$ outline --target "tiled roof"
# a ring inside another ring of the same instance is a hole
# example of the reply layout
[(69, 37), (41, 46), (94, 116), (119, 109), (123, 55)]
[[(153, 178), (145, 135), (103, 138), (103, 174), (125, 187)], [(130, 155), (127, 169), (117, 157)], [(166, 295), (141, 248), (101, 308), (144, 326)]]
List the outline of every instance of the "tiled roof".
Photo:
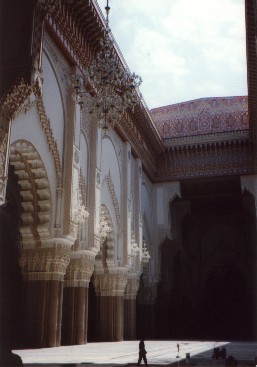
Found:
[(157, 108), (151, 110), (151, 114), (154, 122), (162, 138), (167, 138), (187, 136), (200, 135), (221, 132), (244, 130), (249, 128), (248, 115), (248, 100), (247, 96), (238, 96), (234, 97), (218, 97), (204, 98), (166, 106)]

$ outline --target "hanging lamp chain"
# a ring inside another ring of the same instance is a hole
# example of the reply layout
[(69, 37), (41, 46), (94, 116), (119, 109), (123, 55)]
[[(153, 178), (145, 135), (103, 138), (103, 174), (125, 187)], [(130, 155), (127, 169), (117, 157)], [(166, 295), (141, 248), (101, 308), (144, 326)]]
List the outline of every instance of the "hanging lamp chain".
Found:
[[(74, 88), (73, 97), (74, 101), (83, 109), (90, 113), (94, 113), (100, 128), (105, 132), (111, 127), (115, 127), (116, 123), (120, 123), (126, 111), (134, 112), (135, 107), (139, 103), (141, 96), (138, 88), (142, 81), (140, 77), (134, 73), (131, 73), (128, 68), (124, 67), (119, 61), (112, 35), (109, 26), (109, 13), (110, 11), (109, 0), (108, 0), (105, 8), (106, 12), (106, 28), (102, 38), (99, 43), (100, 48), (95, 57), (84, 72), (85, 79), (82, 75), (72, 75), (71, 80), (71, 84)], [(94, 95), (84, 88), (87, 83), (91, 85), (91, 92), (94, 91)]]
[(106, 26), (108, 30), (109, 27), (109, 13), (110, 11), (109, 0), (107, 0), (107, 4), (105, 8), (106, 12)]

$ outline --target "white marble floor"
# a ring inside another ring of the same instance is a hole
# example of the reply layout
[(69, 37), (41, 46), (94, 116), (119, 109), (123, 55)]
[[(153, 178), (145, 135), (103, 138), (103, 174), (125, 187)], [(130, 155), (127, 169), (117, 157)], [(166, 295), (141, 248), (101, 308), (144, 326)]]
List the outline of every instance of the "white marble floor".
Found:
[[(106, 364), (114, 366), (119, 365), (136, 364), (138, 357), (138, 341), (124, 341), (121, 342), (89, 343), (85, 345), (68, 346), (64, 346), (53, 348), (17, 350), (13, 352), (20, 355), (25, 365), (53, 364), (57, 366), (61, 364), (90, 365), (101, 365)], [(176, 363), (177, 365), (185, 359), (186, 353), (190, 353), (190, 363), (198, 365), (206, 365), (206, 360), (212, 366), (217, 365), (224, 366), (224, 361), (220, 360), (216, 361), (211, 358), (212, 354), (213, 348), (224, 346), (227, 351), (227, 356), (231, 355), (239, 361), (247, 361), (248, 364), (242, 363), (249, 366), (249, 361), (253, 363), (254, 359), (257, 355), (257, 342), (225, 342), (187, 341), (150, 341), (146, 340), (145, 345), (147, 352), (147, 357), (149, 365), (166, 365)], [(178, 354), (176, 344), (180, 344), (179, 358), (177, 358)]]

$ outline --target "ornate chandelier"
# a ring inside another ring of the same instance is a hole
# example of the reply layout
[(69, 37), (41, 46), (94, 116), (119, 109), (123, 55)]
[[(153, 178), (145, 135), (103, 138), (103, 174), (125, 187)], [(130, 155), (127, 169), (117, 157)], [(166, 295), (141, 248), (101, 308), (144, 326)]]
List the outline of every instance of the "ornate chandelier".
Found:
[[(90, 113), (94, 113), (97, 119), (99, 127), (105, 131), (111, 126), (113, 127), (122, 117), (127, 110), (133, 112), (136, 105), (140, 100), (140, 95), (138, 88), (142, 81), (140, 77), (129, 71), (121, 62), (118, 58), (113, 39), (109, 26), (108, 16), (110, 9), (109, 4), (107, 0), (106, 13), (106, 27), (103, 37), (100, 42), (100, 49), (92, 63), (88, 67), (85, 73), (85, 79), (78, 75), (73, 75), (71, 79), (71, 83), (74, 88), (73, 97), (76, 103), (80, 104), (81, 108), (86, 110)], [(90, 85), (90, 90), (85, 87), (85, 85)]]
[(111, 228), (108, 224), (105, 218), (104, 211), (102, 207), (99, 219), (98, 231), (102, 242), (104, 242), (107, 237), (107, 235), (111, 232)]
[(142, 262), (143, 266), (147, 264), (147, 262), (148, 264), (151, 258), (150, 254), (147, 248), (147, 246), (145, 240), (143, 242), (142, 249), (141, 264)]
[(89, 215), (88, 211), (87, 211), (85, 206), (80, 202), (79, 202), (77, 206), (75, 208), (73, 212), (73, 219), (74, 223), (80, 225), (85, 222)]
[(140, 251), (138, 244), (136, 243), (134, 235), (132, 235), (131, 238), (130, 251), (128, 255), (129, 261), (131, 266), (132, 265), (133, 265)]

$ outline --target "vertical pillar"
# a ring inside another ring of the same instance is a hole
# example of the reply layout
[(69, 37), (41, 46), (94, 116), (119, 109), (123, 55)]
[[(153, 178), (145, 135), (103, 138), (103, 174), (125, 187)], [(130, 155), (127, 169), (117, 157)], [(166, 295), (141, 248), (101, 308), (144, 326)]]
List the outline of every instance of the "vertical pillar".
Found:
[(88, 310), (88, 289), (89, 283), (94, 267), (94, 259), (95, 255), (89, 251), (86, 250), (73, 253), (73, 254), (65, 276), (64, 285), (63, 310), (62, 331), (62, 345), (78, 345), (87, 343)]
[(122, 181), (122, 196), (123, 194), (122, 200), (123, 206), (122, 210), (123, 214), (122, 216), (123, 220), (122, 219), (123, 225), (123, 261), (125, 265), (128, 260), (128, 253), (131, 240), (131, 214), (132, 216), (131, 209), (131, 146), (126, 141), (125, 146), (125, 155), (123, 168)]
[(88, 241), (90, 250), (95, 252), (96, 255), (100, 249), (100, 237), (98, 234), (98, 227), (100, 214), (101, 200), (101, 169), (100, 171), (101, 163), (101, 138), (102, 130), (98, 129), (96, 121), (92, 121), (91, 127), (90, 144), (90, 151), (89, 180), (89, 187), (90, 193), (88, 203), (88, 209), (90, 213), (88, 220)]
[(21, 254), (20, 264), (22, 271), (24, 286), (24, 306), (23, 345), (27, 347), (53, 347), (60, 346), (61, 336), (62, 303), (63, 283), (64, 274), (70, 258), (70, 248), (64, 245), (59, 244), (51, 248), (46, 248), (23, 250)]
[[(138, 244), (140, 249), (142, 248), (143, 228), (142, 210), (141, 207), (142, 197), (141, 193), (142, 185), (142, 163), (141, 161), (138, 157), (136, 160), (135, 181), (135, 216), (136, 214), (135, 223), (135, 237), (136, 241)], [(140, 267), (139, 261), (137, 261), (136, 266), (137, 266), (137, 270), (141, 270)]]
[(126, 285), (124, 297), (124, 340), (135, 340), (137, 336), (136, 335), (136, 299), (137, 293), (139, 286), (139, 280), (140, 274), (138, 273), (134, 273), (128, 275), (127, 285)]
[(124, 325), (124, 293), (127, 280), (127, 268), (120, 267), (107, 270), (109, 271), (104, 270), (103, 273), (98, 273), (94, 274), (94, 285), (96, 290), (97, 300), (97, 321), (96, 325), (98, 332), (98, 341), (123, 341)]

